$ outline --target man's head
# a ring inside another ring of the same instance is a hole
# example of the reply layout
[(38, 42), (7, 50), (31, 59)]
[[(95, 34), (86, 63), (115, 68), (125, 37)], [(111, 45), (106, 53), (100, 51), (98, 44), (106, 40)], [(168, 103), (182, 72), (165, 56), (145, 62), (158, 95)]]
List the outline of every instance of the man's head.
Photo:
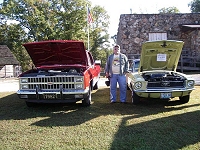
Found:
[(120, 46), (119, 45), (115, 45), (113, 49), (113, 53), (117, 55), (118, 54), (120, 53)]

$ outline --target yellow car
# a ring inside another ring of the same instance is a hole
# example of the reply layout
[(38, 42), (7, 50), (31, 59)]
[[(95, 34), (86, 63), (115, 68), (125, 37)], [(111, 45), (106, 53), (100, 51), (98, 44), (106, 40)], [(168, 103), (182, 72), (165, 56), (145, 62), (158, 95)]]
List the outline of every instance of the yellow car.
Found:
[(195, 81), (191, 78), (185, 74), (176, 71), (177, 66), (182, 49), (184, 43), (183, 41), (167, 40), (163, 40), (161, 41), (151, 41), (145, 42), (142, 46), (142, 50), (140, 59), (140, 63), (139, 67), (138, 72), (129, 72), (127, 75), (127, 84), (132, 93), (132, 100), (133, 104), (137, 104), (140, 102), (140, 98), (149, 98), (170, 99), (178, 96), (182, 103), (187, 103), (190, 98), (190, 94), (194, 88)]

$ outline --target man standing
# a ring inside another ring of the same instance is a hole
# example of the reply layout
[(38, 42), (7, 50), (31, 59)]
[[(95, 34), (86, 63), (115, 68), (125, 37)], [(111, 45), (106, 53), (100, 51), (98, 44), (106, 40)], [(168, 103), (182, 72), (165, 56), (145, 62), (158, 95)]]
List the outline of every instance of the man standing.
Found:
[(108, 57), (105, 69), (107, 79), (109, 76), (110, 78), (110, 97), (111, 103), (115, 103), (116, 102), (117, 94), (116, 95), (117, 89), (117, 82), (119, 86), (120, 96), (120, 102), (122, 103), (126, 103), (126, 94), (127, 88), (126, 77), (125, 75), (128, 71), (129, 66), (128, 59), (125, 54), (120, 53), (120, 47), (119, 45), (115, 45), (113, 50), (113, 54), (112, 54)]

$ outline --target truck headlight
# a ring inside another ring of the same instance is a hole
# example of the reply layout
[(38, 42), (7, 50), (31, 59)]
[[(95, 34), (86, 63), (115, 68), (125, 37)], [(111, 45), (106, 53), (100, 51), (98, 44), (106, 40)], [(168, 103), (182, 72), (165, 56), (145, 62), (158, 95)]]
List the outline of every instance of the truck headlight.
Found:
[(28, 84), (23, 84), (22, 86), (21, 84), (21, 89), (28, 89), (28, 87), (29, 89)]
[(141, 88), (142, 86), (142, 82), (136, 82), (134, 85), (134, 89), (136, 89), (136, 90)]
[(195, 83), (193, 80), (189, 80), (187, 83), (188, 87), (193, 87)]
[(83, 82), (83, 78), (81, 77), (77, 77), (76, 79), (75, 77), (75, 82)]
[(22, 78), (21, 81), (21, 83), (28, 83), (28, 79), (26, 78)]
[(75, 87), (75, 89), (82, 89), (83, 88), (83, 84), (76, 84)]

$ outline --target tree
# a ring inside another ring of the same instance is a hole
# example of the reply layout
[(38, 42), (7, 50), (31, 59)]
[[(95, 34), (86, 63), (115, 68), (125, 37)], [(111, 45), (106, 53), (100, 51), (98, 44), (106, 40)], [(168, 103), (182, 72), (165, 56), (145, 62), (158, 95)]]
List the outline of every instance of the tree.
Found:
[(1, 13), (7, 16), (9, 19), (18, 21), (20, 25), (27, 31), (28, 37), (35, 41), (55, 39), (85, 39), (86, 35), (83, 30), (86, 26), (86, 7), (85, 9), (86, 4), (85, 0), (68, 1), (56, 0), (5, 0), (2, 7)]
[(25, 31), (18, 25), (14, 24), (6, 25), (8, 24), (1, 24), (0, 27), (0, 44), (3, 45), (7, 45), (8, 47), (15, 56), (20, 63), (20, 64), (24, 70), (25, 70), (29, 69), (27, 64), (30, 64), (30, 58), (26, 51), (23, 47), (22, 44), (23, 44), (27, 42), (26, 35)]
[[(1, 17), (5, 20), (14, 20), (18, 22), (18, 27), (26, 32), (18, 38), (25, 41), (36, 41), (57, 39), (72, 40), (81, 40), (87, 42), (87, 14), (86, 5), (91, 5), (85, 0), (75, 0), (77, 1), (69, 0), (10, 0), (4, 0), (0, 7), (0, 11)], [(97, 6), (92, 9), (94, 19), (93, 28), (91, 28), (90, 36), (91, 50), (97, 59), (96, 55), (100, 55), (102, 54), (97, 52), (108, 40), (109, 36), (107, 32), (108, 26), (108, 17), (107, 13), (104, 9), (99, 6)], [(12, 32), (16, 32), (14, 35), (18, 33), (13, 29)]]
[(101, 7), (99, 6), (95, 6), (92, 10), (93, 13), (92, 14), (94, 22), (93, 23), (90, 28), (90, 47), (91, 45), (90, 51), (92, 54), (95, 60), (101, 60), (102, 68), (103, 66), (104, 68), (107, 57), (107, 52), (109, 48), (108, 43), (109, 43), (108, 39), (109, 39), (108, 31), (107, 30), (109, 23), (109, 16), (108, 16), (106, 11)]
[(165, 8), (165, 7), (158, 10), (160, 14), (173, 13), (180, 13), (180, 11), (175, 7), (171, 7)]
[(192, 13), (196, 13), (200, 12), (200, 0), (195, 0), (191, 1), (188, 5), (189, 6)]

